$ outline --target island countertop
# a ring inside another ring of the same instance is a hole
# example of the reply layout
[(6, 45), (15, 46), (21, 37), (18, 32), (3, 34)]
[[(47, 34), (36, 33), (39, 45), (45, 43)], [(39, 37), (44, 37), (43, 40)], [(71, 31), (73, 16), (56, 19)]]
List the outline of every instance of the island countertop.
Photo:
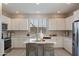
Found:
[(32, 43), (43, 44), (49, 43), (53, 44), (57, 44), (56, 43), (55, 41), (52, 41), (52, 39), (43, 39), (46, 41), (39, 41), (33, 40), (34, 38), (29, 39), (31, 40), (27, 40), (23, 43), (27, 44), (28, 43)]

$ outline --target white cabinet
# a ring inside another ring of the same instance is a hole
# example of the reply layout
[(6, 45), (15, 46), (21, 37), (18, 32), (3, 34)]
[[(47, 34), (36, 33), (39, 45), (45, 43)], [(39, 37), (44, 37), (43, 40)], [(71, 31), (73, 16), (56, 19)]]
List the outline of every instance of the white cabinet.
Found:
[(59, 36), (57, 36), (56, 43), (56, 47), (61, 48), (63, 48), (63, 37)]
[(49, 20), (48, 23), (48, 30), (56, 30), (56, 20), (54, 19), (47, 19)]
[(0, 16), (0, 21), (3, 23), (8, 23), (8, 20), (9, 18), (3, 15)]
[(66, 30), (72, 30), (72, 24), (74, 20), (73, 14), (72, 16), (70, 16), (65, 19), (66, 25)]
[(66, 30), (72, 30), (72, 23), (77, 20), (79, 20), (79, 10), (78, 10), (74, 12), (73, 15), (70, 16), (65, 19), (66, 25)]
[(48, 23), (49, 25), (48, 26), (48, 30), (65, 30), (65, 19), (63, 18), (51, 18), (53, 19), (49, 19)]
[(3, 24), (4, 23), (8, 24), (8, 31), (11, 27), (11, 19), (10, 18), (3, 15), (1, 17), (0, 15), (0, 20)]
[(65, 30), (65, 19), (63, 18), (58, 18), (54, 19), (56, 20), (56, 30)]
[(64, 48), (69, 52), (72, 54), (72, 38), (66, 37), (64, 39)]
[(8, 30), (11, 30), (11, 26), (12, 28), (11, 24), (12, 26), (11, 19), (9, 19), (7, 20), (8, 24)]
[(9, 23), (10, 29), (8, 30), (28, 30), (28, 19), (19, 19), (15, 18), (17, 19), (11, 19)]
[(52, 41), (55, 42), (57, 43), (53, 46), (56, 48), (63, 48), (63, 40), (64, 38), (60, 36), (55, 36), (57, 37), (52, 37)]
[(73, 16), (74, 14), (74, 21), (79, 20), (79, 9), (75, 11), (74, 10)]
[(19, 28), (19, 21), (18, 20), (20, 19), (11, 19), (11, 30), (18, 30)]
[(74, 14), (66, 18), (65, 23), (66, 21), (66, 30), (72, 30), (72, 23), (77, 20), (79, 20), (79, 10), (77, 10), (72, 13)]

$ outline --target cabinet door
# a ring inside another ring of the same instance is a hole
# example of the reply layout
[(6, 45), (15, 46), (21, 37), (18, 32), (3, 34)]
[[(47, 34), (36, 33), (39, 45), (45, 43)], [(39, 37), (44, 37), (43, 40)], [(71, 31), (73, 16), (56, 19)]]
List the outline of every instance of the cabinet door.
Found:
[(52, 37), (52, 42), (56, 42), (56, 45), (55, 43), (54, 47), (57, 47), (57, 41), (57, 37)]
[(8, 26), (8, 30), (12, 30), (11, 29), (12, 25), (11, 27), (12, 22), (11, 24), (11, 19), (9, 19), (7, 20)]
[(52, 19), (51, 23), (52, 21), (51, 26), (52, 30), (56, 30), (56, 21), (57, 20), (53, 19)]
[(52, 41), (55, 42), (57, 43), (53, 46), (56, 48), (62, 48), (63, 46), (63, 37), (59, 36), (55, 36), (57, 37), (52, 37)]
[(11, 30), (28, 30), (28, 19), (11, 19)]
[(50, 30), (65, 30), (65, 19), (63, 18), (52, 18), (54, 19), (49, 19), (49, 27), (48, 25), (49, 29)]
[(79, 11), (77, 14), (76, 12), (73, 16), (73, 21), (79, 20)]
[(11, 30), (11, 19), (7, 17), (2, 15), (0, 18), (1, 18), (1, 22), (4, 23), (6, 23), (8, 26), (8, 30)]
[(63, 47), (63, 37), (59, 36), (57, 36), (56, 43), (57, 41), (56, 46), (57, 47)]
[(52, 22), (51, 21), (53, 20), (49, 19), (48, 22), (48, 30), (52, 30), (51, 26)]
[(11, 22), (11, 26), (12, 30), (18, 30), (20, 26), (19, 23), (19, 19), (12, 19)]
[(28, 20), (27, 22), (28, 19), (19, 19), (18, 23), (19, 21), (19, 30), (27, 30), (28, 26), (27, 24)]
[(67, 17), (65, 21), (66, 21), (66, 30), (72, 30), (72, 24), (74, 20), (73, 16), (69, 16), (71, 17)]
[(47, 30), (56, 30), (56, 20), (54, 19), (49, 19), (48, 26), (49, 29)]
[(76, 10), (76, 12), (75, 10), (73, 14), (75, 15), (73, 15), (74, 17), (74, 21), (79, 20), (79, 10)]
[(2, 23), (9, 23), (7, 22), (9, 18), (5, 16), (2, 15), (1, 17), (0, 15), (1, 19), (0, 21), (2, 21)]
[(56, 21), (56, 30), (65, 30), (65, 22), (64, 18), (59, 18), (55, 19)]
[(68, 52), (72, 53), (72, 38), (69, 38), (65, 37), (64, 40), (64, 47)]

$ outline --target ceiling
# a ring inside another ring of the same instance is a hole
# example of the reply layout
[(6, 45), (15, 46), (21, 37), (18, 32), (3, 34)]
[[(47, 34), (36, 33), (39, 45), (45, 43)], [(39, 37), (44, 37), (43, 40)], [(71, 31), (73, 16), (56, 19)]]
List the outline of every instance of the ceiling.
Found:
[(7, 4), (3, 4), (2, 7), (4, 13), (4, 11), (10, 14), (15, 14), (13, 15), (20, 14), (59, 14), (57, 13), (62, 14), (66, 14), (71, 12), (79, 8), (79, 4), (77, 3), (73, 3), (69, 4), (65, 3), (41, 3), (38, 5), (35, 3), (9, 3)]

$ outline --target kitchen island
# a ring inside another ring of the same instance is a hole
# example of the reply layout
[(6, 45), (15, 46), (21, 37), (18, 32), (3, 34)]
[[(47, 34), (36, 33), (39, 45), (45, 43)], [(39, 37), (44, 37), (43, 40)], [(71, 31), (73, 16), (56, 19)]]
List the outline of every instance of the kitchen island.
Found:
[[(31, 40), (30, 38), (30, 40), (26, 40), (24, 43), (26, 44), (26, 56), (29, 56), (30, 50), (35, 51), (35, 56), (38, 56), (38, 52), (39, 54), (38, 49), (43, 49), (42, 50), (41, 53), (42, 51), (42, 56), (45, 56), (45, 51), (48, 50), (50, 51), (50, 56), (53, 56), (54, 54), (54, 46), (56, 43), (57, 42), (53, 42), (52, 39), (45, 39), (42, 41), (38, 41), (31, 39), (34, 40), (33, 41), (29, 41)], [(41, 48), (39, 48), (39, 47), (40, 47)], [(53, 51), (53, 52), (52, 53), (52, 51)]]

